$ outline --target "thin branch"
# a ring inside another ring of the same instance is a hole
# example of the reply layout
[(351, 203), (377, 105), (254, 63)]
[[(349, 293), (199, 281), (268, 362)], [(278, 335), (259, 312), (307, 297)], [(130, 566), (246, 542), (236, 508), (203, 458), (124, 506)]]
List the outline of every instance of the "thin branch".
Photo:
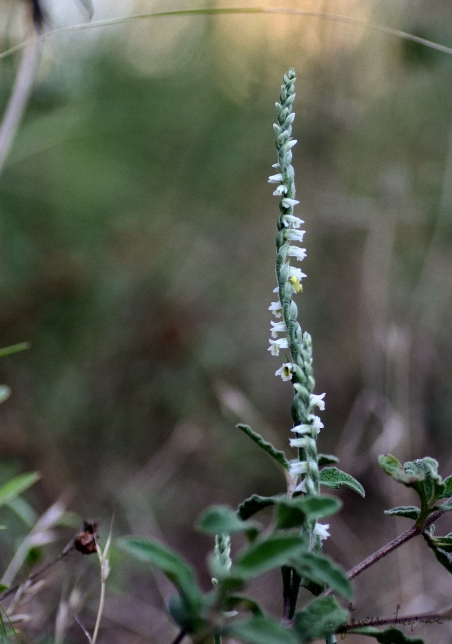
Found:
[(44, 565), (38, 570), (30, 575), (24, 582), (12, 586), (4, 591), (0, 595), (0, 603), (4, 599), (10, 595), (14, 594), (20, 587), (30, 583), (34, 581), (41, 576), (57, 563), (75, 550), (75, 546), (71, 545), (67, 547), (58, 555), (51, 561)]
[(39, 50), (39, 38), (37, 34), (32, 39), (27, 41), (24, 45), (24, 50), (11, 95), (0, 127), (0, 174), (1, 174), (27, 104), (33, 85), (38, 58)]
[(181, 640), (182, 641), (186, 634), (186, 632), (185, 630), (181, 630), (171, 644), (180, 644)]
[[(212, 9), (194, 9), (147, 13), (68, 26), (56, 29), (41, 35), (39, 40), (61, 33), (111, 26), (138, 20), (172, 16), (246, 14), (273, 14), (320, 18), (367, 28), (400, 38), (411, 41), (447, 54), (452, 55), (452, 48), (379, 23), (371, 22), (362, 19), (336, 14), (317, 11), (302, 10), (287, 8), (265, 7), (240, 7), (234, 8), (227, 7)], [(24, 41), (0, 53), (0, 60), (27, 46), (32, 41)]]

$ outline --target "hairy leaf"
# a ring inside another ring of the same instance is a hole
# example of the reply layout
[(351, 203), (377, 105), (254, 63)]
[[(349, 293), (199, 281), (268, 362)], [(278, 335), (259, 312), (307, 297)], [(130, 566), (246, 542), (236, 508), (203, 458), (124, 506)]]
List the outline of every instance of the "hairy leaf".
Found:
[(119, 548), (141, 561), (147, 562), (156, 566), (168, 577), (186, 601), (191, 610), (201, 604), (201, 593), (198, 588), (193, 570), (190, 565), (172, 550), (156, 542), (137, 537), (126, 537), (121, 539), (117, 543)]
[(244, 521), (239, 517), (235, 511), (225, 506), (215, 505), (205, 510), (200, 517), (196, 525), (198, 530), (212, 534), (231, 534), (245, 532), (250, 539), (254, 539), (258, 534), (261, 528), (257, 522), (251, 521)]
[(332, 455), (319, 453), (317, 457), (317, 461), (320, 468), (321, 467), (328, 465), (334, 464), (339, 462), (339, 460), (336, 456)]
[(255, 432), (247, 425), (242, 424), (238, 424), (237, 427), (241, 430), (247, 435), (258, 445), (265, 451), (275, 460), (287, 471), (289, 470), (289, 464), (283, 451), (278, 450), (270, 443), (264, 440), (259, 434)]
[(295, 633), (279, 624), (268, 616), (254, 616), (247, 620), (235, 622), (230, 624), (223, 629), (223, 633), (248, 644), (298, 644), (298, 639)]
[(298, 555), (293, 565), (296, 570), (304, 579), (308, 579), (327, 587), (349, 599), (353, 597), (354, 593), (353, 588), (343, 571), (330, 559), (325, 555), (312, 552), (304, 552), (300, 555)]
[(240, 504), (237, 511), (239, 516), (242, 520), (245, 520), (252, 516), (260, 510), (275, 504), (279, 499), (284, 498), (281, 496), (265, 497), (258, 495), (253, 495), (247, 499)]
[(317, 598), (303, 610), (295, 615), (295, 629), (298, 633), (299, 641), (303, 644), (310, 642), (313, 640), (325, 637), (339, 631), (341, 626), (346, 621), (348, 613), (337, 604), (332, 596)]
[(365, 492), (363, 486), (353, 477), (335, 467), (328, 467), (320, 470), (320, 484), (331, 489), (338, 489), (344, 485), (349, 487), (365, 498)]
[(290, 499), (282, 497), (276, 504), (276, 510), (275, 517), (277, 528), (282, 529), (287, 529), (303, 525), (306, 521), (310, 521), (335, 513), (341, 506), (340, 501), (333, 497), (323, 496), (317, 497), (298, 497)]
[(416, 521), (420, 513), (420, 509), (415, 506), (400, 506), (384, 511), (385, 514), (392, 516), (394, 515), (409, 518)]
[(305, 548), (304, 542), (299, 536), (293, 535), (273, 535), (263, 541), (251, 544), (247, 549), (240, 553), (235, 563), (230, 570), (231, 577), (235, 578), (250, 579), (270, 570), (284, 565), (288, 565), (291, 560), (302, 552)]

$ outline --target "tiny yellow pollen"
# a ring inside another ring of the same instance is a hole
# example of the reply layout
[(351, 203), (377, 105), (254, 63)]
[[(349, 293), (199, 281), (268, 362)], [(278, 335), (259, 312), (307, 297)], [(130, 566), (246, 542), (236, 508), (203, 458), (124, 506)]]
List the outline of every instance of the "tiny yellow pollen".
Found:
[(294, 276), (292, 276), (288, 278), (293, 287), (296, 292), (299, 293), (303, 291), (303, 287), (298, 278)]

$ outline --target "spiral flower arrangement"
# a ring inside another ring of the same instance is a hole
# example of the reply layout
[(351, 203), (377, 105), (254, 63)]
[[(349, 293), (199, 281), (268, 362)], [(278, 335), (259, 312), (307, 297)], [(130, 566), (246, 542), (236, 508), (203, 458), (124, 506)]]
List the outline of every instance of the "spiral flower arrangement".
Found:
[[(298, 449), (298, 458), (291, 460), (288, 478), (289, 495), (299, 492), (311, 495), (319, 495), (319, 470), (317, 460), (317, 436), (323, 425), (320, 419), (314, 412), (315, 408), (324, 409), (324, 394), (314, 395), (315, 384), (312, 363), (312, 341), (309, 333), (303, 332), (297, 320), (298, 308), (292, 297), (302, 292), (302, 279), (307, 276), (297, 267), (291, 265), (291, 260), (302, 261), (306, 255), (306, 250), (296, 245), (303, 242), (305, 231), (300, 229), (304, 221), (294, 215), (294, 207), (300, 203), (295, 198), (294, 170), (292, 164), (292, 147), (298, 142), (291, 138), (295, 114), (291, 109), (295, 98), (294, 85), (296, 77), (294, 70), (290, 69), (283, 77), (284, 83), (281, 87), (280, 102), (276, 104), (279, 120), (274, 126), (279, 161), (273, 166), (278, 172), (269, 177), (269, 182), (279, 184), (273, 194), (280, 197), (280, 215), (277, 222), (278, 233), (276, 240), (277, 253), (276, 264), (276, 274), (278, 285), (274, 290), (279, 296), (278, 301), (271, 303), (269, 309), (279, 321), (271, 321), (271, 334), (269, 351), (276, 357), (282, 349), (289, 349), (290, 356), (274, 374), (286, 381), (292, 381), (294, 389), (294, 397), (292, 405), (293, 431), (295, 437), (290, 439), (290, 446)], [(328, 526), (317, 523), (312, 532), (321, 539), (328, 537)]]

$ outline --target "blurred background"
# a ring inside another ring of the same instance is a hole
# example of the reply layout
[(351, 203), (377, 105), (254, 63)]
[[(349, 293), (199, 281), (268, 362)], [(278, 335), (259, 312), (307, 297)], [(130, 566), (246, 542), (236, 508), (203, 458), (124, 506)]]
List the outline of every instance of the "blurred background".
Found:
[[(300, 215), (307, 229), (304, 292), (298, 299), (301, 326), (313, 335), (316, 393), (327, 393), (319, 451), (338, 454), (341, 468), (358, 478), (367, 490), (366, 500), (341, 490), (344, 509), (333, 519), (325, 551), (347, 569), (411, 525), (406, 519), (384, 516), (383, 509), (417, 502), (413, 494), (388, 479), (376, 464), (379, 453), (393, 452), (402, 462), (427, 455), (438, 458), (443, 477), (452, 473), (452, 56), (367, 27), (291, 13), (177, 16), (138, 20), (86, 30), (67, 30), (45, 38), (32, 97), (0, 181), (0, 346), (29, 340), (32, 349), (0, 360), (0, 378), (14, 393), (0, 408), (0, 482), (22, 471), (39, 470), (43, 477), (27, 497), (40, 513), (64, 494), (72, 511), (99, 521), (102, 542), (114, 515), (113, 533), (154, 537), (181, 551), (196, 568), (204, 588), (211, 584), (205, 562), (212, 542), (192, 528), (203, 507), (214, 502), (235, 506), (252, 493), (270, 495), (284, 491), (284, 479), (265, 454), (234, 427), (245, 421), (281, 449), (289, 450), (291, 387), (273, 375), (282, 362), (267, 352), (274, 272), (277, 201), (267, 180), (276, 158), (272, 125), (283, 73), (292, 65), (297, 70), (294, 164)], [(356, 618), (402, 614), (435, 610), (449, 606), (451, 579), (423, 543), (414, 540), (357, 579)], [(170, 642), (176, 632), (163, 610), (172, 588), (164, 579), (114, 553), (101, 642)], [(336, 14), (385, 25), (452, 47), (452, 5), (446, 0), (262, 0), (258, 4)], [(96, 561), (77, 560), (62, 567), (60, 580), (23, 632), (25, 642), (50, 641), (57, 602), (77, 583), (87, 597), (82, 613), (87, 628), (94, 622), (98, 599)], [(146, 12), (223, 6), (220, 2), (94, 0), (94, 20), (121, 18)], [(2, 51), (28, 37), (30, 24), (26, 2), (3, 0), (0, 16)], [(47, 31), (87, 22), (87, 11), (78, 0), (46, 1)], [(4, 111), (22, 53), (0, 59), (0, 105)], [(253, 589), (277, 616), (282, 608), (277, 574)], [(449, 626), (423, 625), (412, 634), (435, 644), (450, 642)], [(11, 530), (0, 533), (2, 567), (12, 556)], [(87, 641), (77, 623), (67, 633), (67, 642)], [(448, 514), (436, 526), (441, 535), (451, 531)], [(61, 550), (74, 531), (67, 530), (52, 548)], [(24, 526), (12, 522), (13, 539), (20, 539)], [(13, 521), (4, 509), (1, 523)]]

